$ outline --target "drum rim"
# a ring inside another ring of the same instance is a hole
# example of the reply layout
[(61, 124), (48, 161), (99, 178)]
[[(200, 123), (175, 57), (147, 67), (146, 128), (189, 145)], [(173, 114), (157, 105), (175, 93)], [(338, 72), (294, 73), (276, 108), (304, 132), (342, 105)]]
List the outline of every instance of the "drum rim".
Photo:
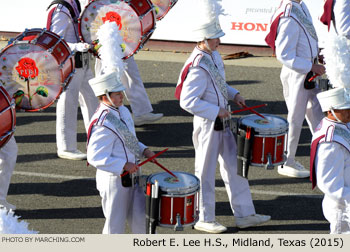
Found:
[[(197, 184), (193, 186), (182, 188), (178, 187), (171, 189), (172, 188), (163, 189), (165, 188), (160, 185), (159, 186), (160, 190), (170, 195), (181, 195), (185, 194), (194, 193), (199, 190), (200, 182), (198, 178), (198, 177), (193, 174), (187, 172), (175, 171), (176, 172), (172, 172), (176, 175), (176, 173), (186, 174), (189, 175), (194, 178), (197, 182)], [(150, 174), (146, 181), (151, 181), (151, 179), (156, 176), (162, 174), (167, 174), (167, 172), (157, 172), (159, 173)], [(183, 194), (178, 194), (181, 192)]]
[[(169, 3), (168, 7), (165, 12), (161, 15), (160, 16), (156, 15), (156, 20), (159, 21), (165, 17), (166, 15), (170, 10), (178, 1), (179, 0), (169, 0), (170, 5)], [(158, 6), (155, 4), (154, 4), (152, 0), (150, 0), (154, 6)]]
[[(285, 126), (281, 127), (273, 128), (265, 128), (267, 129), (258, 128), (244, 124), (242, 124), (243, 119), (247, 118), (248, 117), (252, 117), (254, 116), (258, 118), (260, 116), (253, 114), (251, 114), (243, 116), (239, 118), (238, 123), (240, 125), (248, 126), (249, 127), (254, 128), (255, 132), (258, 133), (256, 136), (258, 136), (259, 133), (262, 134), (277, 135), (279, 136), (280, 134), (283, 135), (283, 133), (287, 133), (288, 132), (289, 124), (287, 120), (281, 116), (275, 115), (270, 114), (262, 113), (263, 116), (271, 116), (280, 119), (286, 123)], [(262, 136), (264, 135), (260, 135)]]
[[(12, 119), (12, 127), (10, 131), (7, 132), (12, 132), (2, 140), (2, 143), (0, 143), (0, 150), (3, 146), (7, 145), (6, 144), (10, 139), (14, 133), (16, 126), (16, 112), (11, 103), (10, 95), (9, 94), (5, 88), (4, 86), (0, 85), (0, 92), (4, 95), (5, 99), (8, 103), (9, 107), (6, 108), (12, 107), (10, 108)], [(1, 135), (0, 135), (1, 138), (3, 136)], [(1, 110), (0, 112), (2, 112)]]

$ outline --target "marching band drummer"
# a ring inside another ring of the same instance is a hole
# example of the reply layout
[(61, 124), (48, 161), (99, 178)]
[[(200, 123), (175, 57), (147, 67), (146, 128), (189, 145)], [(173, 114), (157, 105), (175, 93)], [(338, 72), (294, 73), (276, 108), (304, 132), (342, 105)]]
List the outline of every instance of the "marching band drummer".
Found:
[(350, 38), (350, 0), (326, 0), (325, 3), (324, 8), (324, 12), (321, 18), (320, 17), (321, 22), (328, 26), (329, 31), (330, 30), (331, 24), (332, 23), (333, 23), (332, 30), (334, 30), (338, 35), (342, 35), (347, 36), (349, 40)]
[(346, 91), (344, 88), (335, 88), (318, 94), (317, 96), (321, 104), (323, 110), (327, 115), (320, 123), (313, 137), (311, 152), (310, 168), (313, 173), (311, 176), (314, 188), (317, 183), (318, 188), (325, 194), (322, 205), (324, 215), (330, 224), (330, 233), (335, 234), (346, 233), (350, 234), (350, 103), (349, 94), (345, 95)]
[(237, 163), (236, 142), (232, 132), (221, 123), (221, 128), (215, 128), (215, 121), (228, 118), (230, 113), (227, 109), (228, 100), (232, 100), (240, 106), (246, 102), (237, 90), (227, 85), (225, 78), (224, 65), (220, 55), (216, 50), (224, 33), (221, 29), (218, 19), (213, 11), (219, 11), (222, 6), (215, 6), (217, 1), (198, 0), (198, 6), (203, 6), (203, 10), (197, 10), (198, 16), (195, 21), (197, 25), (193, 33), (198, 43), (181, 72), (175, 94), (180, 101), (180, 107), (194, 115), (193, 126), (193, 140), (195, 151), (195, 175), (200, 179), (200, 187), (199, 220), (193, 228), (210, 233), (221, 233), (227, 231), (226, 227), (215, 221), (215, 176), (216, 166), (219, 159), (221, 176), (225, 184), (231, 207), (235, 217), (236, 226), (240, 228), (255, 226), (270, 220), (270, 216), (256, 214), (247, 179), (237, 175)]
[[(90, 49), (91, 45), (79, 42), (78, 25), (77, 18), (79, 17), (81, 9), (79, 0), (60, 0), (58, 1), (53, 1), (50, 6), (55, 6), (50, 9), (47, 24), (47, 28), (51, 31), (63, 37), (72, 51), (76, 52), (75, 57), (75, 73), (72, 78), (67, 89), (61, 94), (57, 103), (56, 114), (56, 130), (57, 152), (58, 157), (66, 159), (77, 160), (82, 160), (86, 159), (86, 154), (77, 149), (77, 124), (78, 106), (80, 105), (85, 127), (87, 132), (89, 121), (98, 106), (98, 102), (91, 88), (88, 83), (89, 79), (93, 78), (93, 74), (89, 66), (89, 55), (87, 51)], [(81, 0), (83, 5), (87, 1)]]
[(304, 178), (309, 177), (310, 173), (302, 164), (295, 160), (296, 153), (301, 133), (303, 122), (305, 118), (312, 133), (324, 116), (318, 101), (316, 95), (320, 90), (308, 81), (313, 74), (323, 75), (326, 72), (324, 66), (315, 62), (319, 52), (317, 35), (313, 25), (311, 17), (307, 7), (303, 1), (299, 0), (283, 0), (273, 16), (270, 31), (265, 40), (269, 46), (275, 50), (276, 58), (283, 64), (280, 77), (283, 88), (283, 93), (288, 111), (288, 115), (287, 119), (289, 124), (288, 140), (287, 145), (287, 157), (286, 162), (282, 165), (278, 166), (278, 173), (285, 176), (299, 178)]
[[(8, 142), (3, 146), (0, 149), (0, 209), (4, 208), (8, 210), (15, 210), (16, 206), (9, 203), (8, 203), (6, 199), (8, 194), (8, 191), (12, 175), (15, 168), (17, 157), (18, 149), (14, 136), (12, 135)], [(1, 82), (0, 85), (2, 85)]]
[[(115, 52), (110, 51), (114, 62), (106, 61), (102, 60), (102, 66), (104, 70), (104, 74), (100, 75), (93, 79), (89, 80), (91, 87), (101, 103), (92, 118), (88, 133), (87, 156), (88, 163), (97, 168), (96, 177), (96, 185), (102, 199), (102, 207), (106, 220), (103, 230), (103, 234), (125, 233), (125, 222), (128, 221), (132, 233), (146, 233), (145, 199), (145, 196), (142, 188), (136, 184), (134, 187), (124, 187), (122, 183), (123, 178), (122, 175), (125, 171), (131, 174), (138, 171), (137, 161), (143, 156), (149, 158), (155, 154), (139, 141), (136, 136), (133, 119), (130, 112), (123, 104), (123, 92), (125, 88), (120, 78), (124, 71), (123, 67), (121, 46), (114, 46)], [(101, 57), (105, 55), (101, 53)]]

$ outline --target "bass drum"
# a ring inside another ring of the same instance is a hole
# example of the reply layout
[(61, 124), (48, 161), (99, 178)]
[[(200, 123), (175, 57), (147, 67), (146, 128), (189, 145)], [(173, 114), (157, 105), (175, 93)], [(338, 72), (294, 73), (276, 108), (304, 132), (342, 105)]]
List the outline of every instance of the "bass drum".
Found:
[(116, 22), (119, 27), (124, 43), (121, 45), (124, 53), (124, 59), (128, 58), (138, 51), (145, 43), (149, 39), (155, 28), (155, 24), (156, 22), (154, 9), (152, 3), (148, 0), (122, 0), (118, 1), (114, 0), (93, 0), (84, 9), (79, 20), (79, 27), (80, 39), (86, 43), (93, 44), (97, 39), (97, 31), (102, 24), (107, 21)]
[(75, 64), (73, 55), (67, 43), (58, 35), (45, 29), (29, 29), (17, 36), (14, 40), (10, 41), (8, 46), (3, 49), (0, 54), (0, 81), (10, 95), (14, 95), (16, 108), (27, 111), (38, 111), (47, 108), (59, 97), (61, 93), (66, 87), (74, 74)]

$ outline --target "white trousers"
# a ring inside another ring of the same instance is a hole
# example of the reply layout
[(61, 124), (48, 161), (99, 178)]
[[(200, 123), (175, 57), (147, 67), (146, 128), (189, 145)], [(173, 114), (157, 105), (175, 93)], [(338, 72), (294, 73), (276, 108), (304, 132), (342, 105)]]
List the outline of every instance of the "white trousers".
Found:
[(214, 122), (195, 116), (194, 121), (193, 141), (195, 150), (195, 175), (200, 179), (200, 209), (199, 220), (207, 222), (215, 221), (215, 176), (217, 163), (219, 160), (220, 168), (220, 173), (225, 185), (231, 207), (235, 217), (244, 217), (250, 215), (255, 214), (255, 210), (252, 199), (249, 187), (248, 180), (242, 177), (237, 175), (237, 157), (236, 142), (231, 131), (227, 128), (223, 131), (214, 131)]
[(317, 126), (324, 116), (316, 95), (320, 90), (316, 88), (310, 90), (304, 89), (304, 81), (307, 74), (301, 74), (284, 66), (283, 67), (280, 76), (283, 88), (283, 93), (288, 111), (288, 116), (287, 120), (289, 124), (287, 151), (288, 151), (287, 156), (286, 165), (291, 165), (295, 162), (295, 157), (304, 119), (306, 118), (308, 124), (312, 134), (313, 134)]
[[(124, 91), (126, 98), (129, 102), (132, 112), (134, 116), (139, 116), (153, 111), (153, 109), (149, 99), (139, 72), (138, 67), (135, 61), (133, 56), (125, 60), (124, 61), (125, 65), (125, 69), (124, 73), (121, 77), (121, 80), (126, 90)], [(96, 76), (102, 74), (104, 70), (102, 69), (102, 65), (100, 60), (96, 60), (95, 67), (95, 72)]]
[(350, 234), (350, 206), (342, 206), (338, 204), (331, 199), (325, 196), (322, 203), (323, 212), (325, 217), (330, 224), (330, 233), (333, 234)]
[(0, 200), (6, 200), (10, 183), (11, 177), (13, 173), (16, 163), (18, 148), (15, 140), (13, 136), (12, 136), (6, 144), (1, 148), (0, 149)]
[(90, 120), (97, 108), (98, 104), (98, 100), (88, 82), (89, 79), (93, 78), (93, 75), (88, 65), (83, 68), (77, 68), (75, 73), (71, 81), (68, 86), (68, 89), (62, 93), (57, 103), (56, 112), (56, 135), (57, 149), (60, 151), (73, 151), (77, 149), (77, 124), (78, 106), (80, 105), (86, 131), (88, 130)]
[(112, 174), (98, 169), (96, 175), (96, 185), (102, 199), (102, 209), (106, 219), (102, 234), (120, 234), (125, 233), (125, 224), (127, 220), (132, 233), (137, 234), (142, 234), (146, 233), (145, 212), (145, 196), (142, 188), (137, 186), (133, 188), (131, 187), (127, 188), (122, 186), (120, 176), (116, 176)]

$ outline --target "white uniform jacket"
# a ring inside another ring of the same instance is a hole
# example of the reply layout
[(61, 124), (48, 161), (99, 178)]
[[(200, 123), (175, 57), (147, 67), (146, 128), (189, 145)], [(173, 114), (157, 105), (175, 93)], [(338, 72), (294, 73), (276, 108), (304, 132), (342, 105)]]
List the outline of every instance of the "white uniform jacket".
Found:
[(334, 6), (333, 10), (334, 18), (334, 23), (336, 30), (336, 31), (339, 35), (343, 35), (348, 36), (349, 40), (350, 38), (350, 1), (348, 0), (334, 0)]
[(311, 69), (314, 60), (318, 54), (318, 43), (317, 36), (313, 33), (314, 29), (312, 25), (312, 19), (308, 9), (302, 1), (300, 4), (292, 1), (285, 0), (278, 10), (274, 13), (277, 17), (281, 12), (285, 12), (280, 18), (275, 45), (276, 45), (276, 58), (285, 66), (296, 71), (297, 72), (303, 74), (307, 74)]
[[(138, 158), (127, 148), (123, 137), (116, 127), (106, 118), (108, 113), (111, 113), (123, 122), (125, 123), (130, 132), (136, 135), (133, 121), (130, 112), (125, 106), (121, 106), (117, 109), (103, 103), (102, 102), (91, 120), (92, 124), (90, 128), (87, 151), (87, 162), (98, 169), (117, 175), (121, 175), (125, 163), (129, 162), (136, 163)], [(147, 148), (140, 141), (139, 143), (141, 154)]]
[(313, 137), (313, 144), (314, 142), (313, 148), (317, 147), (317, 152), (313, 161), (317, 180), (316, 178), (317, 185), (321, 191), (325, 194), (323, 202), (323, 211), (326, 218), (331, 223), (331, 233), (350, 233), (350, 130), (349, 125), (333, 121), (327, 118), (323, 118)]
[[(215, 80), (213, 76), (211, 76), (207, 70), (207, 66), (201, 63), (201, 58), (206, 57), (216, 65), (221, 76), (225, 79), (224, 64), (219, 53), (217, 51), (213, 51), (211, 55), (208, 53), (196, 47), (187, 61), (186, 60), (185, 66), (192, 62), (192, 65), (189, 70), (189, 73), (183, 84), (180, 100), (180, 105), (182, 108), (195, 116), (214, 121), (218, 115), (220, 107), (226, 109), (228, 101), (224, 97), (220, 91), (219, 87), (215, 84)], [(235, 95), (240, 92), (226, 84), (226, 86), (228, 93), (228, 97), (230, 100), (234, 99)], [(181, 73), (178, 83), (179, 84), (181, 80)]]

